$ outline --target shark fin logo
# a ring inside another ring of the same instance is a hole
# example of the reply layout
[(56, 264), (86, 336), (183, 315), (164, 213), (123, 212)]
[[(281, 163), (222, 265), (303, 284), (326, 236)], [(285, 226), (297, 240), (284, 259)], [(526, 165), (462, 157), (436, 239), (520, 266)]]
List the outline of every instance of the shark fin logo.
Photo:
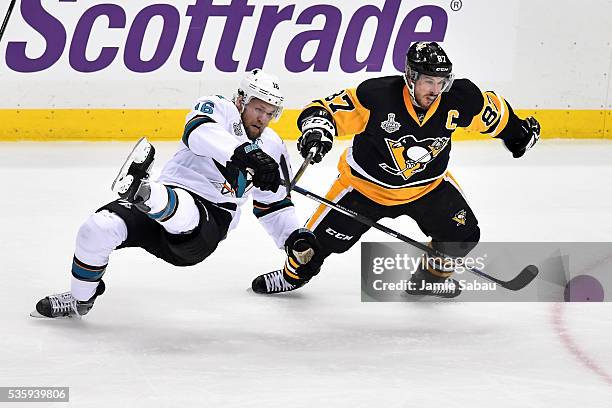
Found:
[(414, 174), (424, 170), (429, 162), (435, 159), (438, 155), (448, 144), (449, 138), (443, 137), (432, 139), (431, 138), (417, 141), (415, 137), (411, 135), (407, 135), (397, 140), (398, 141), (385, 138), (386, 143), (393, 160), (395, 167), (390, 166), (384, 162), (378, 165), (384, 170), (393, 175), (400, 176), (406, 181)]

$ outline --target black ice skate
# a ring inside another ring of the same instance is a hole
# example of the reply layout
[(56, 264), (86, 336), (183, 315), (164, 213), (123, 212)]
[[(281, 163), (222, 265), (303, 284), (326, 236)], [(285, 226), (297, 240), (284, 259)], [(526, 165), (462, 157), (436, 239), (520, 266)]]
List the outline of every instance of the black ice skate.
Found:
[(68, 292), (48, 296), (40, 300), (36, 305), (36, 309), (29, 316), (43, 318), (79, 318), (87, 314), (93, 306), (96, 298), (104, 293), (105, 289), (104, 281), (100, 281), (95, 293), (88, 301), (78, 301)]
[(294, 285), (286, 281), (283, 275), (283, 270), (275, 270), (275, 271), (264, 274), (257, 277), (252, 281), (252, 289), (255, 293), (264, 294), (270, 294), (288, 292), (299, 288), (305, 285), (308, 282), (306, 281), (298, 285)]
[(154, 161), (155, 149), (143, 136), (137, 143), (129, 155), (111, 186), (112, 191), (116, 193), (123, 199), (135, 204), (141, 203), (147, 200), (150, 193), (150, 187), (143, 181), (148, 179), (150, 170)]
[(421, 296), (433, 296), (443, 298), (453, 298), (459, 296), (461, 292), (461, 289), (458, 282), (451, 278), (444, 278), (435, 276), (429, 272), (419, 268), (412, 276), (409, 282), (408, 289), (405, 290), (407, 294)]

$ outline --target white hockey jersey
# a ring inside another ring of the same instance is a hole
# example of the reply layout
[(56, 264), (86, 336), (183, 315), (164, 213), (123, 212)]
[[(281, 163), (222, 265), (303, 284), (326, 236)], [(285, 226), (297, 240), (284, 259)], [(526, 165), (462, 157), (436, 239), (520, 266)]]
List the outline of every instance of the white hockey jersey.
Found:
[[(187, 115), (185, 129), (178, 151), (165, 165), (158, 180), (165, 184), (180, 187), (190, 191), (213, 203), (217, 204), (231, 212), (233, 216), (230, 231), (237, 225), (240, 215), (240, 206), (246, 202), (251, 193), (253, 197), (253, 212), (279, 248), (283, 247), (285, 241), (291, 232), (300, 227), (293, 205), (282, 185), (276, 192), (262, 191), (250, 185), (242, 197), (237, 197), (233, 189), (220, 171), (219, 166), (226, 166), (236, 147), (246, 142), (250, 142), (243, 127), (240, 114), (233, 102), (219, 95), (200, 97), (191, 112)], [(266, 128), (255, 142), (265, 152), (278, 162), (284, 156), (291, 173), (289, 156), (282, 140), (272, 129)]]

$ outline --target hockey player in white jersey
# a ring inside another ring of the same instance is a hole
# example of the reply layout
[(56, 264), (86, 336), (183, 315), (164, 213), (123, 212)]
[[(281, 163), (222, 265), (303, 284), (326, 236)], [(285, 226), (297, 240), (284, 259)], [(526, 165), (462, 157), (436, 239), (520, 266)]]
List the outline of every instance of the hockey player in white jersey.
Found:
[(278, 162), (283, 158), (290, 163), (286, 147), (278, 135), (267, 126), (271, 120), (278, 119), (282, 111), (283, 97), (276, 79), (260, 70), (253, 70), (243, 79), (236, 95), (230, 100), (218, 95), (201, 97), (187, 117), (183, 135), (177, 153), (166, 163), (157, 181), (149, 180), (155, 149), (145, 138), (141, 139), (133, 149), (112, 185), (121, 198), (104, 206), (88, 218), (79, 229), (72, 266), (71, 288), (69, 292), (48, 296), (38, 301), (33, 316), (51, 318), (81, 316), (89, 312), (95, 301), (106, 289), (102, 279), (112, 251), (128, 247), (139, 247), (175, 266), (191, 266), (203, 261), (238, 223), (241, 206), (252, 193), (255, 215), (279, 248), (283, 248), (296, 263), (306, 268), (318, 249), (317, 241), (310, 230), (301, 228), (290, 199), (281, 185)]

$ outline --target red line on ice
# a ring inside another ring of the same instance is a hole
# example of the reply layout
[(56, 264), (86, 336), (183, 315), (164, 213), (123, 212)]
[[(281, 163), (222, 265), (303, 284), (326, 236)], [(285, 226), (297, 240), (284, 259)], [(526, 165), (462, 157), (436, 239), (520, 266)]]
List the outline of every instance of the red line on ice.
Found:
[(565, 325), (563, 317), (564, 303), (555, 303), (553, 307), (553, 314), (552, 321), (555, 332), (559, 337), (562, 343), (569, 352), (585, 366), (596, 374), (609, 385), (612, 385), (612, 378), (609, 374), (581, 349), (569, 333), (568, 329)]

